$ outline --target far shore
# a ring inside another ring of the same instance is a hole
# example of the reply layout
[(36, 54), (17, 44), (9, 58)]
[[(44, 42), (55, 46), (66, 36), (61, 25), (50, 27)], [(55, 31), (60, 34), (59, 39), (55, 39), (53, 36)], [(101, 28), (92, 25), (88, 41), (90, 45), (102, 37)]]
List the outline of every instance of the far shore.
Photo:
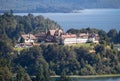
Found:
[[(120, 74), (105, 74), (101, 75), (70, 75), (69, 77), (69, 75), (66, 77), (77, 78), (100, 78), (113, 77), (120, 77)], [(49, 76), (52, 78), (59, 78), (61, 76), (58, 75), (54, 75), (56, 76)]]

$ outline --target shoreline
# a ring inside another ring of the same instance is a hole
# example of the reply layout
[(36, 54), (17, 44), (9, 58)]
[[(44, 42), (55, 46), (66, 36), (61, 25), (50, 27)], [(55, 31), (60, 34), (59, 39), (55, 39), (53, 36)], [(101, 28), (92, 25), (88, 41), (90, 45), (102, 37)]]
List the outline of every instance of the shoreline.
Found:
[[(70, 75), (69, 77), (69, 75), (66, 77), (75, 78), (87, 78), (85, 79), (90, 78), (105, 78), (116, 77), (120, 77), (120, 74), (106, 74), (104, 75)], [(61, 76), (58, 75), (54, 75), (56, 76), (49, 76), (52, 78), (59, 78)]]

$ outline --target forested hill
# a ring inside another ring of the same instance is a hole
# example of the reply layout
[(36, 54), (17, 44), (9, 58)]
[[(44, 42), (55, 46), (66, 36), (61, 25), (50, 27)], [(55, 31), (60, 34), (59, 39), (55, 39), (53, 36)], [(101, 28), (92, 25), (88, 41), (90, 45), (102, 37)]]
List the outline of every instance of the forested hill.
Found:
[(42, 17), (44, 16), (38, 15), (40, 16), (35, 16), (31, 14), (29, 14), (26, 16), (15, 16), (11, 13), (5, 13), (2, 15), (0, 15), (0, 36), (1, 40), (9, 40), (4, 37), (8, 37), (10, 39), (14, 39), (12, 38), (17, 39), (18, 39), (21, 34), (26, 33), (34, 33), (45, 32), (46, 30), (47, 28), (47, 30), (52, 29), (57, 29), (61, 27), (55, 22), (47, 18)]
[[(62, 79), (62, 72), (64, 72), (68, 75), (79, 75), (77, 76), (86, 75), (103, 75), (104, 77), (105, 73), (107, 75), (111, 74), (112, 75), (116, 74), (120, 74), (120, 51), (118, 51), (115, 47), (114, 49), (114, 44), (120, 44), (120, 30), (119, 32), (115, 29), (111, 29), (108, 33), (102, 30), (86, 28), (87, 29), (70, 29), (66, 32), (76, 34), (82, 32), (80, 33), (94, 32), (98, 34), (99, 34), (100, 40), (99, 38), (100, 43), (98, 44), (91, 43), (81, 44), (65, 45), (61, 45), (49, 43), (50, 44), (42, 43), (37, 43), (41, 45), (37, 46), (34, 46), (30, 48), (19, 48), (13, 47), (17, 44), (17, 39), (21, 33), (29, 33), (34, 31), (37, 32), (37, 30), (45, 30), (46, 28), (50, 29), (51, 28), (59, 28), (59, 26), (55, 22), (45, 18), (42, 16), (34, 16), (30, 14), (26, 16), (15, 16), (11, 13), (6, 13), (2, 15), (0, 15), (0, 81), (52, 81), (49, 76), (56, 75), (60, 75), (61, 73), (61, 77)], [(58, 81), (72, 81), (70, 80), (66, 80), (63, 75), (63, 79), (57, 80)], [(34, 76), (36, 77), (31, 77)]]
[(70, 12), (77, 9), (96, 8), (120, 8), (120, 0), (0, 0), (0, 11), (2, 12), (8, 10), (13, 10), (15, 12)]

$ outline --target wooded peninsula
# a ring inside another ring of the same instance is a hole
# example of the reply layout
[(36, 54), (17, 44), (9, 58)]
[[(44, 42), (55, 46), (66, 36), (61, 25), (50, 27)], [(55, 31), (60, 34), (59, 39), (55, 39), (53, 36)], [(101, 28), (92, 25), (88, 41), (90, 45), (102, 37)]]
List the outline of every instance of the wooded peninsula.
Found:
[(66, 33), (72, 34), (87, 33), (95, 33), (99, 35), (99, 43), (95, 43), (91, 42), (77, 44), (61, 45), (55, 42), (46, 42), (46, 41), (37, 43), (39, 44), (28, 48), (16, 48), (15, 46), (18, 42), (19, 37), (23, 34), (29, 34), (27, 33), (35, 34), (39, 33), (46, 32), (46, 30), (57, 29), (63, 29), (57, 23), (51, 20), (40, 15), (41, 16), (35, 16), (31, 14), (29, 14), (26, 16), (17, 16), (13, 15), (12, 11), (9, 13), (5, 13), (2, 15), (0, 15), (0, 81), (51, 81), (50, 76), (61, 75), (61, 77), (59, 81), (71, 81), (70, 77), (66, 77), (66, 75), (76, 75), (80, 76), (85, 75), (83, 76), (89, 75), (93, 75), (120, 74), (120, 52), (116, 46), (119, 46), (120, 42), (120, 30), (112, 29), (107, 32), (103, 30), (95, 29), (91, 28), (75, 29), (69, 29)]

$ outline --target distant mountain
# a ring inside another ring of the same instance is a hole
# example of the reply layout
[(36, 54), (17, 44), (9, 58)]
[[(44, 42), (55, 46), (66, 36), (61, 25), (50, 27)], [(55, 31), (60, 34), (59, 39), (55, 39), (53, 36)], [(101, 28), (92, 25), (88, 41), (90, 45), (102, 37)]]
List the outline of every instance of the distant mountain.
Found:
[(2, 12), (10, 10), (13, 10), (15, 12), (29, 12), (27, 13), (32, 12), (72, 12), (74, 10), (84, 9), (88, 8), (86, 9), (93, 8), (120, 8), (120, 0), (0, 0), (0, 11)]

